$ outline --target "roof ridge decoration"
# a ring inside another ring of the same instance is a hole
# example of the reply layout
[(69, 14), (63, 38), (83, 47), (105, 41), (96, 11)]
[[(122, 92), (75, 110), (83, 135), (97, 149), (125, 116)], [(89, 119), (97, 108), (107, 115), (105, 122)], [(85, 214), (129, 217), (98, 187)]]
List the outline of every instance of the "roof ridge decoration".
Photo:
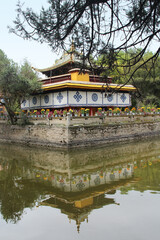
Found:
[(60, 59), (55, 60), (55, 63), (49, 67), (48, 68), (40, 69), (32, 67), (35, 70), (39, 72), (44, 72), (48, 71), (53, 70), (66, 64), (72, 62), (77, 62), (82, 64), (83, 63), (82, 54), (75, 50), (75, 46), (73, 42), (71, 46), (71, 47), (68, 51), (64, 51)]

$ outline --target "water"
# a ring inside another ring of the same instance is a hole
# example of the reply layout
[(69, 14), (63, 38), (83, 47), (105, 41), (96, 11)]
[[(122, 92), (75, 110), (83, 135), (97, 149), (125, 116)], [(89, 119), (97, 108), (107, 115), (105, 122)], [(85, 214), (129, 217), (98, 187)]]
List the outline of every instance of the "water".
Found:
[(11, 145), (0, 145), (0, 233), (1, 239), (8, 240), (47, 240), (49, 239), (64, 240), (81, 239), (86, 240), (90, 239), (133, 240), (143, 240), (158, 239), (160, 232), (160, 164), (160, 139), (155, 139), (150, 141), (125, 144), (113, 145), (109, 147), (73, 150), (69, 151), (56, 151), (23, 147)]

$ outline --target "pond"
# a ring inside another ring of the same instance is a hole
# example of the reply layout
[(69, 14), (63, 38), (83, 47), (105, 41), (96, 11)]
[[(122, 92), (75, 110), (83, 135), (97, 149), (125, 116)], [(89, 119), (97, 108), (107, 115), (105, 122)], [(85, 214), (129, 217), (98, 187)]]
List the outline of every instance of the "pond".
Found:
[(127, 144), (111, 145), (107, 147), (82, 149), (65, 151), (30, 148), (14, 145), (0, 145), (0, 227), (1, 239), (10, 240), (40, 240), (47, 239), (66, 240), (79, 239), (87, 240), (91, 239), (132, 240), (143, 240), (158, 239), (159, 235), (160, 209), (160, 139), (157, 138), (146, 141)]

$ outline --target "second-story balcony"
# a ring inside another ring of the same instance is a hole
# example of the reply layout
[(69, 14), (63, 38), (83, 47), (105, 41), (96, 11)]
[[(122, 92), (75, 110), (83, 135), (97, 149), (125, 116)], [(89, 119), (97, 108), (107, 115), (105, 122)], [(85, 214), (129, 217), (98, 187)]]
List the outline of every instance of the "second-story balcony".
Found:
[[(49, 78), (42, 79), (40, 80), (42, 83), (44, 85), (52, 83), (62, 82), (63, 81), (72, 80), (71, 78), (71, 74), (64, 74), (62, 75), (49, 77)], [(105, 83), (112, 83), (112, 78), (107, 78), (107, 80), (106, 80), (101, 76), (93, 75), (89, 75), (89, 82)]]

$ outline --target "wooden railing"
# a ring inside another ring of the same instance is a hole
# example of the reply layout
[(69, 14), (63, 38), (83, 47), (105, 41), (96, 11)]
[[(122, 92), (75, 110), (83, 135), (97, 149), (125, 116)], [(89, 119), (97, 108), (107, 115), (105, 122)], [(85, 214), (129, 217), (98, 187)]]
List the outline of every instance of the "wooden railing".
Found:
[(55, 83), (68, 80), (71, 80), (71, 75), (69, 74), (65, 74), (67, 75), (62, 75), (54, 77), (52, 77), (45, 79), (41, 80), (42, 84), (44, 85), (52, 83)]

